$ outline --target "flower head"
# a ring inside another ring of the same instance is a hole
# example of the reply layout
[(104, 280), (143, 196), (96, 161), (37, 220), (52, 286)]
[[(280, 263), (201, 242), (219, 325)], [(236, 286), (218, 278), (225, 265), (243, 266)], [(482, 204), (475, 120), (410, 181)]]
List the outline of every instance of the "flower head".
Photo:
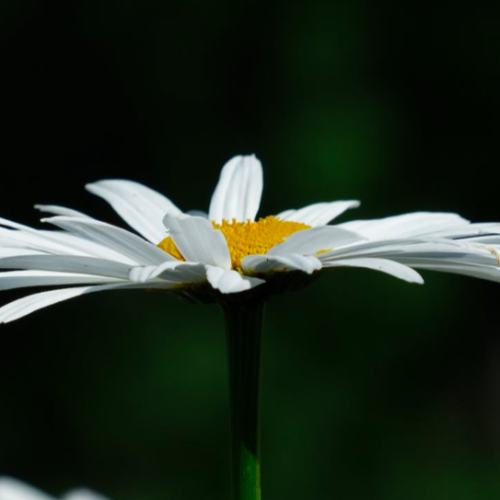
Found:
[(90, 192), (106, 200), (136, 233), (102, 222), (74, 210), (57, 206), (36, 206), (39, 210), (54, 215), (41, 220), (54, 226), (57, 230), (35, 229), (0, 218), (0, 269), (12, 269), (0, 274), (0, 289), (46, 286), (67, 286), (62, 288), (28, 296), (0, 308), (0, 322), (9, 322), (42, 308), (83, 294), (116, 289), (152, 289), (173, 291), (199, 300), (224, 301), (235, 294), (252, 293), (267, 294), (302, 285), (321, 273), (340, 267), (357, 267), (377, 270), (412, 283), (424, 283), (415, 269), (437, 270), (500, 281), (500, 223), (473, 224), (456, 214), (420, 212), (374, 220), (353, 221), (335, 225), (328, 224), (348, 209), (358, 207), (360, 202), (352, 200), (319, 203), (257, 219), (263, 187), (263, 175), (260, 161), (254, 155), (233, 157), (223, 168), (207, 214), (184, 213), (167, 198), (155, 191), (135, 182), (123, 180), (104, 180), (86, 186)]

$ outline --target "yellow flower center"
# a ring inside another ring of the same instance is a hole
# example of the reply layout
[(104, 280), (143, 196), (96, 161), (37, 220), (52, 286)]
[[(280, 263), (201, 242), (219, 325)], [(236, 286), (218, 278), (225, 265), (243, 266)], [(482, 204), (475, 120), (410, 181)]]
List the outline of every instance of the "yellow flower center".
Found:
[[(212, 222), (215, 229), (220, 229), (226, 238), (232, 262), (232, 268), (242, 272), (241, 263), (244, 258), (249, 255), (264, 254), (277, 244), (281, 243), (289, 236), (298, 231), (311, 228), (307, 224), (289, 221), (283, 221), (273, 216), (268, 216), (257, 221), (237, 222), (233, 219), (232, 221), (223, 220), (221, 224)], [(158, 244), (158, 247), (179, 260), (185, 260), (171, 237), (167, 237)]]

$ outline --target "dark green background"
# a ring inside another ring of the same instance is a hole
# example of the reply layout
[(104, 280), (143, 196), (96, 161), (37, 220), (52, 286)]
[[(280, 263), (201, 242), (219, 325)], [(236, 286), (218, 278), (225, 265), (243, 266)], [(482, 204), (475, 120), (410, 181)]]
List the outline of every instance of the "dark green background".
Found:
[[(132, 178), (164, 192), (183, 209), (206, 209), (222, 164), (234, 154), (257, 153), (265, 167), (264, 215), (318, 201), (358, 197), (363, 206), (342, 218), (368, 218), (420, 210), (456, 211), (475, 221), (499, 220), (500, 4), (492, 2), (337, 2), (193, 0), (173, 3), (152, 0), (80, 1), (1, 0), (0, 9), (0, 166), (0, 213), (5, 217), (37, 225), (33, 203), (58, 203), (121, 224), (106, 204), (83, 191), (84, 183), (108, 177)], [(399, 500), (491, 500), (500, 498), (500, 386), (499, 285), (460, 277), (425, 273), (426, 286), (418, 287), (367, 271), (339, 270), (299, 293), (274, 299), (267, 309), (263, 349), (262, 448), (264, 500), (342, 499)], [(229, 423), (225, 342), (220, 311), (215, 307), (193, 306), (159, 293), (119, 292), (76, 299), (0, 328), (0, 473), (19, 477), (55, 494), (84, 483), (116, 500), (229, 499)], [(2, 304), (24, 294), (2, 293)]]

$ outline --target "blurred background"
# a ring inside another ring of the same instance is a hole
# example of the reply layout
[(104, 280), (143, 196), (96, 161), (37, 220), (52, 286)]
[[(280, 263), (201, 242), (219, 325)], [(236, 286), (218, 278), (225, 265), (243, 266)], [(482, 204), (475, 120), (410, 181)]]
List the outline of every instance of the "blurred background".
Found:
[[(0, 216), (38, 226), (33, 203), (53, 203), (72, 207), (114, 223), (122, 224), (106, 203), (84, 192), (85, 183), (108, 177), (135, 179), (164, 193), (183, 209), (206, 209), (222, 164), (235, 154), (257, 153), (265, 167), (264, 215), (322, 200), (362, 199), (362, 206), (341, 219), (378, 217), (419, 210), (453, 211), (475, 221), (499, 221), (500, 3), (462, 2), (268, 2), (121, 0), (3, 0), (0, 5), (0, 166)], [(369, 271), (339, 270), (299, 293), (277, 298), (267, 308), (263, 347), (262, 448), (264, 500), (341, 499), (404, 500), (500, 499), (500, 285), (462, 277), (425, 273), (426, 286), (411, 285)], [(57, 495), (71, 487), (85, 484), (116, 500), (229, 500), (229, 418), (225, 342), (221, 312), (214, 306), (192, 306), (166, 294), (117, 292), (72, 300), (0, 328), (0, 474), (15, 476)], [(2, 304), (26, 293), (1, 293)]]

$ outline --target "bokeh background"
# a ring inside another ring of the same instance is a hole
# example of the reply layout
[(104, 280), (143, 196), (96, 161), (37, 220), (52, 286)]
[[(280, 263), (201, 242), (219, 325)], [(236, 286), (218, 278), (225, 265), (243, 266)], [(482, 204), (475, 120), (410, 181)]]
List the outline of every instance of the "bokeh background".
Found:
[[(264, 215), (318, 201), (357, 197), (363, 206), (342, 218), (371, 218), (418, 210), (455, 211), (475, 221), (499, 221), (500, 4), (492, 2), (336, 2), (193, 0), (175, 3), (151, 0), (3, 0), (0, 4), (0, 169), (0, 212), (3, 217), (38, 225), (34, 202), (66, 205), (121, 225), (109, 206), (82, 190), (85, 183), (108, 177), (135, 179), (165, 193), (184, 209), (206, 209), (222, 163), (237, 153), (257, 153), (265, 167)], [(487, 500), (500, 498), (500, 285), (461, 277), (425, 273), (426, 286), (410, 285), (369, 271), (339, 270), (300, 293), (277, 298), (268, 306), (263, 344), (262, 447), (264, 499)], [(0, 474), (19, 477), (55, 495), (77, 485), (88, 485), (115, 500), (229, 499), (229, 418), (225, 345), (221, 312), (214, 306), (193, 306), (161, 293), (119, 292), (79, 298), (0, 328)], [(1, 293), (2, 304), (23, 293)]]

